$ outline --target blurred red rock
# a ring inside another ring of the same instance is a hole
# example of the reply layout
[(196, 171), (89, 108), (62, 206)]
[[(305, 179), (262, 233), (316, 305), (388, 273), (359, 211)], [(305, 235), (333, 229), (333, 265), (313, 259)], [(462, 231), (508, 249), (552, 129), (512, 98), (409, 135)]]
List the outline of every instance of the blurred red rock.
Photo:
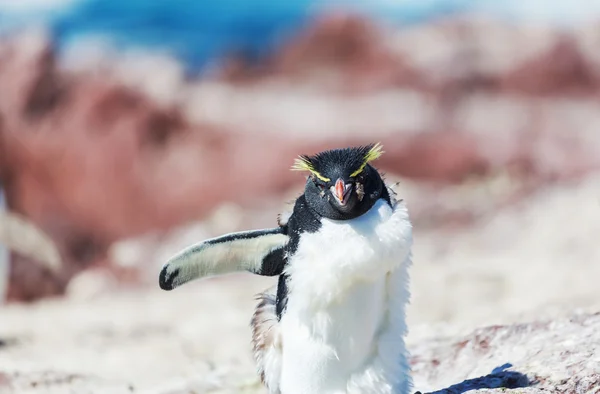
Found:
[(584, 56), (574, 36), (564, 34), (557, 37), (554, 43), (547, 51), (515, 68), (502, 77), (502, 88), (508, 92), (522, 93), (535, 96), (550, 95), (584, 95), (595, 94), (598, 90), (598, 79), (590, 63)]
[(279, 76), (292, 81), (323, 89), (346, 93), (362, 93), (392, 86), (417, 87), (424, 87), (424, 76), (409, 64), (403, 54), (393, 50), (390, 45), (388, 33), (374, 22), (357, 15), (341, 12), (329, 12), (316, 18), (298, 34), (291, 35), (277, 51), (263, 62), (250, 61), (241, 54), (233, 54), (224, 60), (218, 73), (221, 79), (229, 82), (240, 83), (256, 82), (265, 79)]
[[(200, 218), (225, 201), (252, 205), (302, 185), (302, 176), (288, 173), (294, 155), (340, 146), (381, 141), (387, 153), (377, 165), (385, 172), (444, 184), (462, 181), (472, 176), (513, 170), (513, 175), (546, 181), (572, 178), (600, 168), (600, 116), (594, 96), (565, 97), (575, 92), (596, 92), (597, 84), (584, 52), (578, 51), (576, 42), (548, 32), (532, 34), (478, 23), (444, 24), (391, 32), (354, 16), (329, 14), (315, 21), (258, 68), (245, 72), (245, 61), (232, 61), (220, 79), (189, 81), (173, 105), (163, 104), (107, 73), (67, 71), (58, 67), (53, 46), (43, 33), (25, 34), (0, 41), (0, 146), (2, 150), (0, 174), (11, 209), (30, 218), (54, 239), (65, 262), (64, 273), (42, 285), (44, 273), (24, 274), (30, 266), (23, 258), (16, 259), (11, 282), (13, 299), (34, 299), (39, 296), (61, 293), (71, 277), (87, 267), (107, 266), (107, 249), (114, 241), (156, 229), (165, 229)], [(529, 38), (528, 49), (498, 66), (503, 57), (519, 39), (519, 33)]]
[(275, 72), (280, 73), (289, 78), (299, 78), (314, 83), (320, 83), (326, 86), (332, 82), (347, 92), (357, 91), (361, 92), (393, 86), (423, 87), (423, 77), (405, 61), (402, 55), (390, 50), (385, 32), (381, 28), (365, 18), (343, 13), (330, 13), (316, 19), (303, 32), (289, 40), (273, 59)]

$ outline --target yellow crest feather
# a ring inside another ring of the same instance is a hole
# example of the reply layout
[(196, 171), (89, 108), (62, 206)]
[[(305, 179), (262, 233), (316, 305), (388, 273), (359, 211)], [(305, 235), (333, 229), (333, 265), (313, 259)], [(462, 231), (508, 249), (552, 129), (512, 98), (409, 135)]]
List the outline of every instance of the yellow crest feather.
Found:
[(361, 173), (364, 169), (368, 163), (379, 158), (384, 152), (382, 149), (384, 147), (379, 143), (377, 143), (368, 151), (364, 158), (364, 161), (362, 165), (355, 171), (349, 176), (354, 177)]
[(294, 171), (308, 171), (321, 180), (329, 183), (330, 179), (321, 175), (320, 173), (315, 170), (313, 166), (307, 158), (301, 156), (301, 157), (295, 159), (292, 169)]

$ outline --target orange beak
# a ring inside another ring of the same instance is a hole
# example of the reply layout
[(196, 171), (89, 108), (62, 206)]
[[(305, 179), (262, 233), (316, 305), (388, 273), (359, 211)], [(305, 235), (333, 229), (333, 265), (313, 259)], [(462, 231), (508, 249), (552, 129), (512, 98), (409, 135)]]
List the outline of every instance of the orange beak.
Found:
[(337, 201), (341, 206), (345, 206), (349, 199), (351, 194), (352, 188), (352, 184), (345, 184), (341, 178), (336, 181), (335, 185), (330, 187), (331, 192), (334, 196)]
[(340, 179), (339, 178), (336, 182), (335, 187), (335, 192), (337, 197), (339, 201), (344, 201), (344, 192), (345, 194), (344, 182)]

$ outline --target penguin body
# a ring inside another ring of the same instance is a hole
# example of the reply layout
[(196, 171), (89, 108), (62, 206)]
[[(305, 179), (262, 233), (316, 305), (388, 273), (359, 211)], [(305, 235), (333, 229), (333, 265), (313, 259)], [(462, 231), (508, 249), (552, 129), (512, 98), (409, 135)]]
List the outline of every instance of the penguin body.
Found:
[(395, 199), (375, 169), (367, 163), (381, 153), (378, 144), (365, 147), (323, 152), (315, 156), (303, 156), (297, 167), (311, 172), (303, 195), (296, 200), (292, 214), (276, 228), (231, 234), (194, 245), (175, 256), (164, 266), (160, 276), (160, 284), (163, 289), (169, 290), (193, 279), (244, 270), (262, 275), (279, 276), (277, 287), (262, 294), (252, 319), (253, 347), (258, 371), (270, 394), (355, 394), (407, 394), (411, 385), (405, 342), (405, 306), (409, 300), (408, 269), (411, 263), (412, 228), (405, 205)]

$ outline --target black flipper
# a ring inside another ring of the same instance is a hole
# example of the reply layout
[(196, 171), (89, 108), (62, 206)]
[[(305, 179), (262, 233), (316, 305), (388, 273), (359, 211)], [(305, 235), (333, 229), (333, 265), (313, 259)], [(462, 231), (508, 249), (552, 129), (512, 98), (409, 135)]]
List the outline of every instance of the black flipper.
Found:
[(162, 268), (159, 278), (159, 285), (164, 290), (171, 290), (183, 284), (196, 279), (244, 271), (266, 276), (273, 276), (281, 274), (284, 268), (285, 256), (284, 250), (289, 240), (284, 227), (277, 228), (238, 232), (207, 240), (184, 249), (169, 260)]

